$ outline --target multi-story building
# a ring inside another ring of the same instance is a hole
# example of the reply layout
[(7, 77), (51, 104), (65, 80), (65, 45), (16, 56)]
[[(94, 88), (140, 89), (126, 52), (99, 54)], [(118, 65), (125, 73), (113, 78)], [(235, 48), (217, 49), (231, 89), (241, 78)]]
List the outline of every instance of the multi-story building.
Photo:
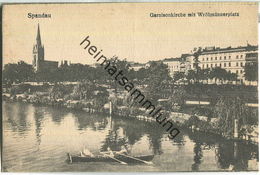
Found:
[[(247, 46), (231, 47), (224, 48), (216, 47), (210, 47), (195, 49), (189, 54), (182, 54), (181, 57), (173, 58), (167, 58), (156, 62), (161, 62), (167, 65), (169, 69), (170, 76), (174, 77), (172, 76), (177, 72), (181, 72), (188, 73), (189, 70), (193, 70), (199, 67), (202, 69), (210, 69), (218, 67), (222, 68), (230, 72), (234, 73), (238, 75), (238, 79), (241, 83), (248, 84), (256, 84), (256, 82), (250, 82), (250, 83), (245, 80), (244, 74), (245, 64), (258, 64), (258, 46), (248, 45)], [(145, 64), (135, 63), (130, 63), (131, 67), (136, 71), (142, 68), (148, 68), (152, 62), (149, 62)], [(215, 80), (208, 80), (207, 83), (215, 83)], [(196, 54), (198, 59), (194, 59)], [(233, 82), (236, 83), (238, 82)]]
[(181, 69), (181, 64), (182, 66), (181, 58), (167, 58), (162, 61), (162, 62), (168, 66), (169, 70), (170, 76), (172, 76), (177, 72), (183, 71)]
[[(258, 46), (253, 46), (248, 44), (247, 46), (241, 47), (232, 48), (232, 47), (223, 48), (215, 47), (207, 47), (204, 49), (202, 49), (198, 57), (198, 64), (201, 69), (213, 68), (218, 67), (222, 68), (230, 72), (235, 73), (238, 75), (238, 79), (242, 82), (246, 81), (245, 80), (244, 75), (244, 66), (249, 62), (257, 62), (258, 52)], [(195, 59), (194, 61), (193, 59), (193, 65), (194, 63)], [(194, 70), (194, 65), (193, 68)]]

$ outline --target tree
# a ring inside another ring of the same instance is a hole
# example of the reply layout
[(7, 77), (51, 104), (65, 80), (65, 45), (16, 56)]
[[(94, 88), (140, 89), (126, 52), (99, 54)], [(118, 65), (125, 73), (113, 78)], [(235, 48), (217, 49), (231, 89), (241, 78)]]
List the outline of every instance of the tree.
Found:
[(151, 61), (150, 66), (148, 69), (148, 75), (149, 75), (145, 83), (147, 84), (147, 89), (149, 89), (149, 91), (147, 93), (150, 99), (155, 102), (159, 99), (162, 98), (162, 95), (167, 88), (168, 87), (170, 87), (171, 78), (169, 75), (169, 71), (167, 65), (162, 63), (163, 62), (152, 62)]
[(198, 78), (198, 79), (203, 81), (206, 80), (208, 84), (209, 75), (210, 73), (210, 69), (206, 68), (208, 69), (199, 69)]
[(4, 67), (3, 74), (3, 79), (4, 83), (12, 84), (14, 82), (18, 82), (18, 83), (27, 81), (31, 81), (34, 77), (34, 73), (35, 75), (32, 65), (31, 65), (28, 64), (23, 61), (19, 61), (17, 64), (13, 63), (15, 64), (10, 63), (5, 65)]
[(201, 55), (202, 49), (200, 46), (193, 55), (194, 55), (194, 65), (193, 63), (195, 70), (195, 72), (198, 73), (198, 69), (200, 68), (199, 65), (200, 61), (199, 60), (199, 56)]
[(178, 81), (183, 82), (185, 78), (185, 76), (184, 72), (175, 72), (173, 76), (173, 81), (176, 82)]
[(176, 87), (172, 88), (172, 93), (170, 94), (169, 101), (171, 108), (174, 108), (172, 109), (169, 110), (175, 110), (174, 107), (177, 106), (178, 106), (182, 107), (185, 103), (186, 97), (187, 97), (187, 93), (184, 87), (182, 86), (178, 86), (180, 87)]
[(82, 82), (74, 86), (73, 92), (71, 94), (71, 98), (74, 100), (85, 100), (92, 99), (94, 96), (94, 90), (96, 89), (96, 85), (92, 82), (88, 81), (83, 81), (85, 82)]
[(189, 84), (191, 84), (191, 83), (196, 81), (196, 72), (193, 70), (189, 70), (186, 76), (186, 80), (187, 79)]
[(131, 75), (135, 77), (133, 77), (133, 79), (137, 79), (138, 83), (143, 84), (144, 81), (145, 83), (145, 81), (149, 76), (149, 69), (143, 68), (138, 69), (140, 70), (135, 71), (135, 72), (134, 76), (132, 73)]
[(246, 64), (244, 68), (244, 73), (245, 71), (244, 75), (245, 79), (251, 82), (252, 81), (258, 81), (258, 64), (256, 63), (252, 63), (254, 64)]
[(222, 84), (224, 80), (227, 80), (227, 76), (228, 72), (226, 70), (219, 67), (214, 67), (216, 68), (212, 68), (209, 74), (209, 77), (213, 79), (214, 78), (215, 80), (215, 82), (216, 84), (218, 79)]
[[(253, 111), (245, 105), (245, 99), (241, 99), (240, 97), (232, 97), (234, 98), (228, 97), (221, 97), (215, 106), (214, 111), (214, 116), (218, 118), (219, 118), (218, 127), (221, 134), (232, 137), (234, 133), (234, 120), (237, 119), (238, 121), (238, 131), (241, 133), (243, 126), (254, 123), (255, 124), (256, 124), (257, 116), (254, 116)], [(256, 120), (252, 120), (255, 118)]]
[(237, 81), (238, 79), (238, 75), (236, 73), (228, 72), (227, 71), (226, 79), (229, 81), (234, 82), (232, 81)]

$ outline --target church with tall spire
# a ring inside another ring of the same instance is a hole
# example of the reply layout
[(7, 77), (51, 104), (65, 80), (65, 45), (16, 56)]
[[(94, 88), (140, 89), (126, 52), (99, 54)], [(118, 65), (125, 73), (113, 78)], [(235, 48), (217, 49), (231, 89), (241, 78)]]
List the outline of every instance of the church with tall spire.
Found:
[(42, 44), (40, 32), (40, 26), (38, 23), (38, 26), (36, 38), (36, 44), (34, 44), (33, 49), (33, 59), (32, 64), (35, 71), (36, 72), (40, 72), (40, 71), (56, 69), (58, 66), (58, 62), (54, 61), (46, 61), (45, 58), (45, 52), (44, 45)]

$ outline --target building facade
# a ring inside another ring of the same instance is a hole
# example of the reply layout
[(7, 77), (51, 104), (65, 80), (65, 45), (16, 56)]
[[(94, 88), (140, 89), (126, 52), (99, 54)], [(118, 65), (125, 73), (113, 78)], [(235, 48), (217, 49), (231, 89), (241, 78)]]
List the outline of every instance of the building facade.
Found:
[(257, 63), (258, 55), (258, 46), (253, 46), (248, 44), (247, 46), (241, 47), (232, 48), (232, 47), (225, 48), (207, 47), (201, 51), (201, 52), (198, 58), (198, 64), (201, 69), (213, 68), (218, 67), (222, 68), (230, 72), (237, 74), (239, 79), (241, 83), (245, 82), (244, 73), (244, 69), (246, 64), (251, 63)]
[(169, 59), (164, 59), (162, 62), (167, 65), (169, 70), (170, 76), (174, 77), (173, 76), (176, 72), (180, 72), (182, 71), (181, 67), (182, 63), (181, 58), (167, 58)]
[[(163, 62), (164, 64), (168, 65), (169, 70), (172, 77), (176, 72), (183, 72), (187, 73), (190, 70), (196, 69), (196, 65), (202, 69), (211, 69), (217, 67), (219, 67), (238, 75), (238, 80), (242, 83), (247, 83), (244, 76), (244, 69), (246, 64), (257, 64), (258, 60), (258, 46), (253, 46), (248, 44), (247, 46), (239, 47), (232, 48), (232, 47), (223, 48), (215, 47), (208, 47), (201, 49), (199, 53), (198, 50), (194, 49), (193, 53), (189, 54), (183, 54), (180, 58), (176, 58), (164, 59)], [(196, 60), (194, 55), (197, 51), (198, 54), (198, 60)]]
[(36, 43), (33, 47), (33, 59), (32, 64), (35, 71), (36, 72), (38, 72), (46, 70), (53, 70), (58, 68), (58, 62), (54, 61), (49, 61), (45, 60), (45, 54), (44, 45), (42, 44), (40, 32), (40, 27), (38, 23), (38, 27), (36, 39)]

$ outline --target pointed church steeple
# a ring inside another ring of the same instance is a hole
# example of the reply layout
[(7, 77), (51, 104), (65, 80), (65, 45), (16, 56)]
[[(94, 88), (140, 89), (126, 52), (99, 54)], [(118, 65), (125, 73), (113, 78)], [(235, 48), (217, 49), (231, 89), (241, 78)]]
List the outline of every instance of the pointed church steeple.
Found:
[(41, 40), (40, 31), (40, 27), (38, 23), (37, 38), (36, 36), (37, 45), (40, 46), (41, 46)]
[(40, 33), (40, 27), (38, 23), (38, 26), (36, 38), (36, 43), (33, 47), (33, 66), (36, 72), (41, 70), (42, 68), (43, 63), (44, 65), (44, 46), (42, 45)]

